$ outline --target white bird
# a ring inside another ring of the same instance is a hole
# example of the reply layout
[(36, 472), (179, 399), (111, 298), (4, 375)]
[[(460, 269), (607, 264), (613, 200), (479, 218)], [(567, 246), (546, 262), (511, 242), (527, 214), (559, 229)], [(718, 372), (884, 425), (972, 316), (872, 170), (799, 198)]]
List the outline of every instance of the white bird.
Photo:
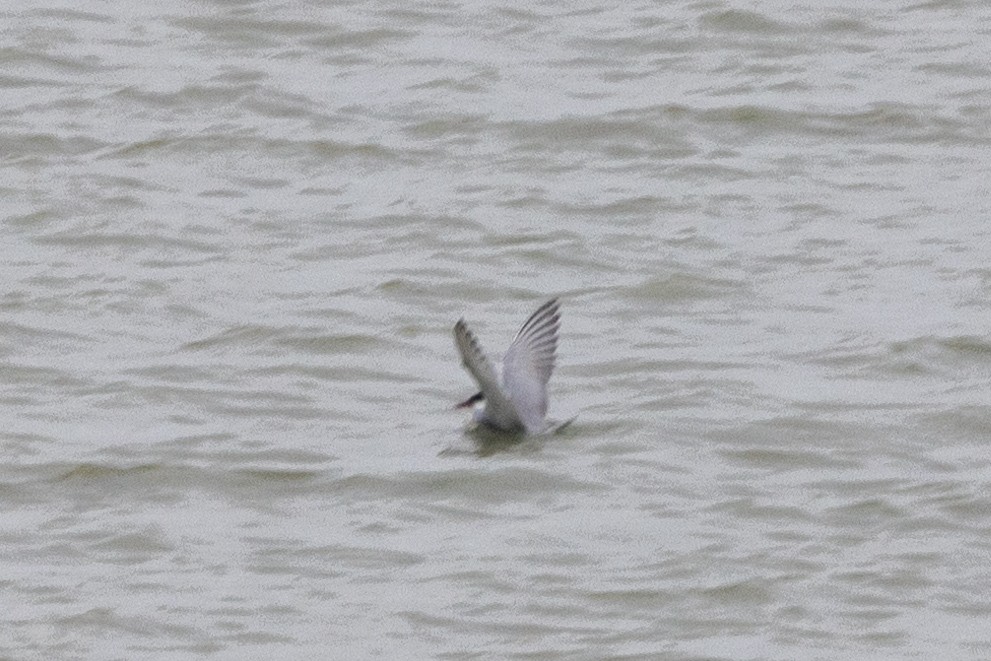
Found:
[(541, 305), (524, 323), (507, 351), (502, 363), (500, 384), (495, 371), (462, 317), (454, 327), (454, 338), (465, 368), (478, 384), (480, 391), (460, 404), (455, 408), (473, 407), (477, 402), (484, 402), (484, 407), (474, 409), (473, 420), (497, 431), (512, 433), (539, 434), (558, 430), (570, 422), (560, 424), (547, 421), (546, 416), (548, 404), (547, 385), (554, 368), (560, 322), (559, 303), (556, 297)]

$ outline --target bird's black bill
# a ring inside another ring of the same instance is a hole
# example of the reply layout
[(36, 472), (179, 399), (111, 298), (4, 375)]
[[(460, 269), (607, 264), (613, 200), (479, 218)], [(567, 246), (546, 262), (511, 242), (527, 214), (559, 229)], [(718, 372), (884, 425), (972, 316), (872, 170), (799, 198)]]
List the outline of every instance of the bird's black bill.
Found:
[(473, 407), (472, 406), (476, 403), (484, 399), (484, 395), (480, 392), (478, 392), (470, 397), (464, 401), (460, 403), (455, 406), (456, 409)]

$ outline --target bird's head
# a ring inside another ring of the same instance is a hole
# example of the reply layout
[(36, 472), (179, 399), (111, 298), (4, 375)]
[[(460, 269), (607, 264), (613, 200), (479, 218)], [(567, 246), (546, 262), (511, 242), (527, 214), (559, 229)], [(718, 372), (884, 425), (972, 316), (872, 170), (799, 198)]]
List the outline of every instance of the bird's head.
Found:
[(469, 408), (473, 407), (477, 403), (484, 400), (484, 396), (482, 392), (478, 392), (467, 399), (459, 403), (455, 407), (456, 409)]

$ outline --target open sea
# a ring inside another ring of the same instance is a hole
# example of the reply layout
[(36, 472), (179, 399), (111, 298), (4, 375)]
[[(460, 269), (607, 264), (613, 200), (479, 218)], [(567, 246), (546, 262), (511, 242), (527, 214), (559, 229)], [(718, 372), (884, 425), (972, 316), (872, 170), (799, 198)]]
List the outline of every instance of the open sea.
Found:
[[(122, 3), (40, 0), (0, 5), (0, 653), (2, 661), (346, 659), (764, 661), (987, 660), (991, 655), (991, 7), (982, 0), (715, 0), (652, 2), (470, 0), (299, 2), (232, 0)], [(455, 352), (451, 328), (463, 315), (495, 359), (530, 312), (553, 295), (562, 299), (558, 368), (550, 383), (552, 417), (578, 419), (559, 435), (502, 443), (466, 430), (468, 415), (451, 407), (475, 391)]]

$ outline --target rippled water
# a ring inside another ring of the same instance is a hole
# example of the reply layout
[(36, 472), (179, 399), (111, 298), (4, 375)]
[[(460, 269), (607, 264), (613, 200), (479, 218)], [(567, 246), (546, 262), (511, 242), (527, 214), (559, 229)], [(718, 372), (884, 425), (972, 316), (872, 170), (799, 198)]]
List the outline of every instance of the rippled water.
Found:
[[(980, 2), (748, 3), (717, 1), (659, 4), (338, 3), (333, 6), (256, 3), (37, 4), (3, 10), (0, 86), (0, 417), (0, 549), (0, 658), (277, 658), (984, 659), (991, 644), (991, 382), (990, 9)], [(449, 407), (472, 391), (453, 350), (450, 328), (464, 314), (492, 354), (502, 349), (536, 303), (560, 295), (565, 316), (551, 414), (579, 420), (559, 436), (513, 444), (482, 442)]]

